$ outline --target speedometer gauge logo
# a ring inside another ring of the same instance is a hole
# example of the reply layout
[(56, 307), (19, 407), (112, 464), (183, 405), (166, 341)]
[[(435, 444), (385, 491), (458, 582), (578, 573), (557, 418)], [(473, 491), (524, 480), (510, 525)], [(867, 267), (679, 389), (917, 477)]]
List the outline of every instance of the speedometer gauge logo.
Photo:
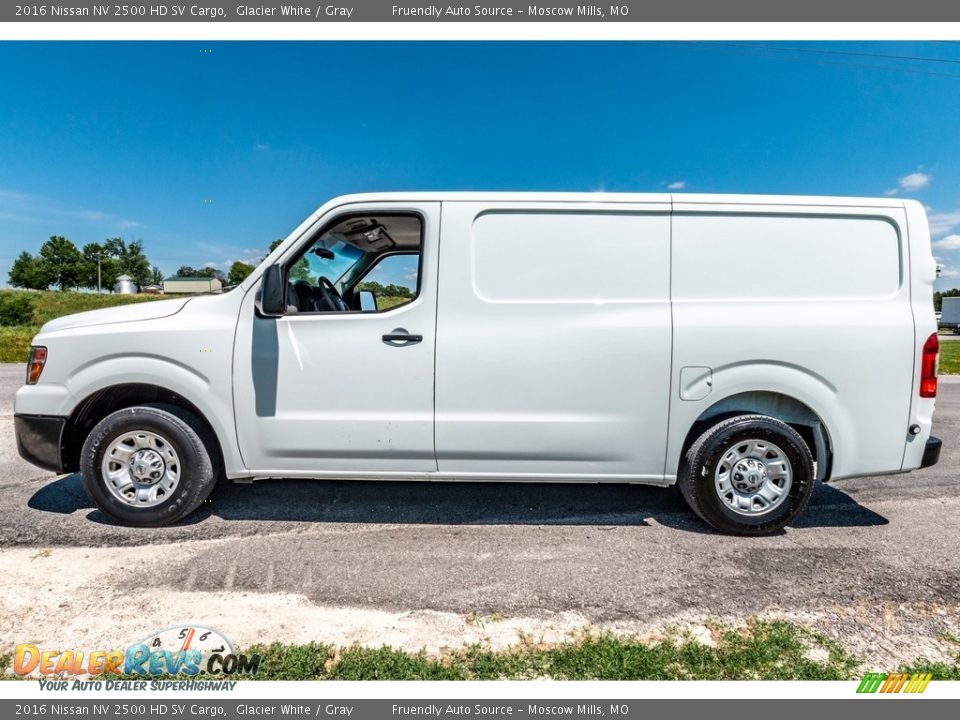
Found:
[(157, 631), (139, 641), (149, 647), (153, 651), (189, 652), (193, 650), (200, 651), (205, 658), (213, 654), (228, 655), (235, 655), (234, 647), (230, 640), (217, 629), (197, 624), (174, 625)]

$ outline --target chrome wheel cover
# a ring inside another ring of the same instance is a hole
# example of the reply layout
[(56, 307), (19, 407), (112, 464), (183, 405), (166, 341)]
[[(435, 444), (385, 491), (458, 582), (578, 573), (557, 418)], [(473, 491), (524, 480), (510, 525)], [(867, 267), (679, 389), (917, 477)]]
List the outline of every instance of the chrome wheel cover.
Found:
[(771, 512), (785, 502), (792, 484), (793, 471), (791, 463), (781, 448), (772, 442), (755, 438), (735, 442), (722, 454), (715, 471), (715, 489), (724, 506), (738, 514), (748, 516), (758, 516)]
[(179, 457), (172, 444), (164, 437), (152, 431), (138, 430), (124, 433), (110, 442), (104, 452), (101, 464), (101, 471), (104, 484), (111, 494), (121, 502), (132, 507), (149, 508), (162, 504), (169, 499), (179, 483), (182, 469)]

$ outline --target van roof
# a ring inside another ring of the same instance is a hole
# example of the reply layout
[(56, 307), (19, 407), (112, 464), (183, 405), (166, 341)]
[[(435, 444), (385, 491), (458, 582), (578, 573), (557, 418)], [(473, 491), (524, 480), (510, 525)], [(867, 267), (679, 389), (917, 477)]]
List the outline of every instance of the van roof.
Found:
[(718, 205), (809, 206), (902, 208), (908, 203), (917, 202), (894, 197), (851, 197), (784, 195), (669, 193), (554, 192), (491, 192), (485, 191), (451, 192), (412, 191), (406, 192), (362, 193), (339, 196), (324, 205), (339, 205), (348, 203), (377, 201), (384, 202), (441, 202), (445, 201), (474, 202), (544, 202), (571, 203), (671, 203), (675, 205)]

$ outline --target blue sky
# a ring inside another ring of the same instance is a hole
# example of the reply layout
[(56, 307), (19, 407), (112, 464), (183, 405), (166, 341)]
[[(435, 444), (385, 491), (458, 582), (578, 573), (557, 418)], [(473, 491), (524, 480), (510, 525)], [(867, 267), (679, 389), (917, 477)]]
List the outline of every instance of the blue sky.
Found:
[(5, 42), (0, 46), (0, 283), (5, 283), (11, 260), (23, 249), (33, 252), (51, 234), (64, 234), (79, 245), (117, 235), (144, 241), (148, 257), (168, 275), (182, 264), (227, 266), (234, 259), (253, 260), (330, 196), (351, 192), (406, 189), (568, 190), (734, 192), (867, 195), (898, 194), (927, 204), (944, 273), (938, 288), (960, 286), (960, 43), (408, 43), (374, 42), (63, 43)]

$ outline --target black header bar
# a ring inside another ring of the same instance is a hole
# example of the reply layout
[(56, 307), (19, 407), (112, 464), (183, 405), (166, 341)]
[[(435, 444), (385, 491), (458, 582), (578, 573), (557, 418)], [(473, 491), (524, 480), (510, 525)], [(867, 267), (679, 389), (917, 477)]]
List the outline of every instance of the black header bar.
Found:
[(197, 3), (143, 2), (130, 4), (73, 0), (68, 2), (4, 3), (0, 7), (0, 21), (13, 22), (340, 22), (741, 22), (960, 22), (960, 4), (933, 0), (913, 0), (907, 4), (899, 0), (807, 0), (802, 3), (778, 2), (774, 0), (616, 0), (595, 0), (591, 2), (512, 2), (508, 0), (480, 3), (422, 3), (385, 0), (364, 0), (354, 3), (279, 2), (275, 0), (247, 3), (208, 0)]

